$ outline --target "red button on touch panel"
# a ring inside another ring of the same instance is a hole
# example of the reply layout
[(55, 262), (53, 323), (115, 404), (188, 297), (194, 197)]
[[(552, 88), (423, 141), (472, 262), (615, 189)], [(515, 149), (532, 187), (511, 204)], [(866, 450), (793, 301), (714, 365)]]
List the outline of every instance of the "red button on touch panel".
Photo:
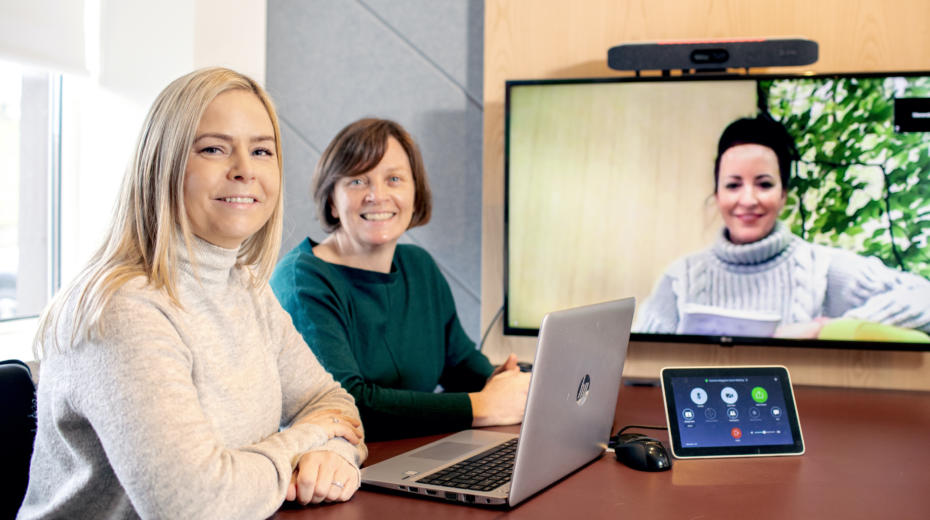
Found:
[(740, 439), (742, 435), (740, 428), (735, 427), (731, 429), (731, 436), (735, 439)]

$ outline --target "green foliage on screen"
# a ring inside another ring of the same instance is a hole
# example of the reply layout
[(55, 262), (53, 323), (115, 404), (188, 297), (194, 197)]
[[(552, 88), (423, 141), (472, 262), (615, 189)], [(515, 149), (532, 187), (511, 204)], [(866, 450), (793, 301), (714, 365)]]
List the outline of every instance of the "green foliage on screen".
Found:
[(799, 155), (782, 218), (796, 234), (811, 242), (846, 248), (864, 255), (876, 256), (889, 266), (930, 278), (930, 134), (917, 132), (897, 133), (894, 127), (894, 98), (930, 97), (930, 77), (899, 77), (894, 78), (816, 78), (790, 81), (768, 80), (759, 82), (760, 97), (773, 118), (782, 122), (795, 140)]

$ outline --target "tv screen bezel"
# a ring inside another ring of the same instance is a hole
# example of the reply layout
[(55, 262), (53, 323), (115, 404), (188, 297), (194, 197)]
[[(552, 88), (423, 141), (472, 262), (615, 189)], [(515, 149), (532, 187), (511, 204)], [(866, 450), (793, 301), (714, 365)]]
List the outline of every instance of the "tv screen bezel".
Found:
[[(513, 79), (505, 81), (504, 128), (504, 226), (503, 305), (501, 314), (504, 335), (529, 337), (538, 335), (538, 328), (512, 327), (509, 320), (510, 304), (509, 284), (510, 268), (510, 166), (511, 95), (513, 88), (521, 86), (620, 83), (713, 81), (733, 79), (744, 81), (760, 81), (786, 79), (822, 79), (903, 77), (930, 77), (930, 70), (884, 71), (829, 73), (779, 73), (699, 72), (679, 74), (641, 75), (610, 77), (591, 77), (532, 79)], [(787, 347), (924, 352), (930, 351), (930, 343), (920, 343), (885, 341), (808, 339), (713, 335), (670, 334), (631, 332), (630, 341), (663, 343), (706, 344), (728, 347), (745, 346)]]

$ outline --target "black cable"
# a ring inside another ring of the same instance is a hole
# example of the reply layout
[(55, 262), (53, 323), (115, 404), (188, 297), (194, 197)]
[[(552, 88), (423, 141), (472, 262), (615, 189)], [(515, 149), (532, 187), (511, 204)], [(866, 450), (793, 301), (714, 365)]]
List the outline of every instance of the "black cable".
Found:
[(661, 426), (639, 425), (627, 425), (618, 430), (615, 436), (619, 436), (626, 430), (635, 428), (640, 429), (667, 430), (667, 426)]
[(644, 429), (663, 430), (667, 430), (667, 426), (636, 425), (629, 425), (621, 427), (616, 434), (610, 437), (608, 444), (608, 449), (611, 449), (615, 447), (620, 435), (625, 431), (629, 429)]
[(503, 304), (498, 310), (490, 322), (483, 335), (480, 342), (477, 347), (477, 350), (481, 351), (490, 332), (499, 317), (501, 316), (504, 309)]

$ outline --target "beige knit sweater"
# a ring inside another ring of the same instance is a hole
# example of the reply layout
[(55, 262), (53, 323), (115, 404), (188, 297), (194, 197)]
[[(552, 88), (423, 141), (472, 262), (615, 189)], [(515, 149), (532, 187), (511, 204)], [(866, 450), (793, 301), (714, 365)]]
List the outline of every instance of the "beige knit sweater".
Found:
[[(38, 390), (38, 427), (28, 490), (18, 518), (266, 518), (282, 505), (297, 455), (315, 449), (335, 451), (357, 466), (367, 453), (364, 445), (354, 446), (341, 439), (328, 440), (322, 428), (306, 424), (286, 428), (294, 420), (314, 410), (336, 408), (358, 417), (352, 397), (321, 367), (266, 284), (257, 289), (249, 285), (249, 270), (235, 265), (237, 251), (219, 248), (197, 239), (194, 254), (198, 262), (191, 262), (183, 245), (178, 270), (179, 296), (183, 309), (173, 305), (162, 291), (155, 291), (138, 278), (120, 289), (104, 312), (102, 335), (44, 359)], [(61, 319), (60, 338), (70, 337), (71, 313)]]

